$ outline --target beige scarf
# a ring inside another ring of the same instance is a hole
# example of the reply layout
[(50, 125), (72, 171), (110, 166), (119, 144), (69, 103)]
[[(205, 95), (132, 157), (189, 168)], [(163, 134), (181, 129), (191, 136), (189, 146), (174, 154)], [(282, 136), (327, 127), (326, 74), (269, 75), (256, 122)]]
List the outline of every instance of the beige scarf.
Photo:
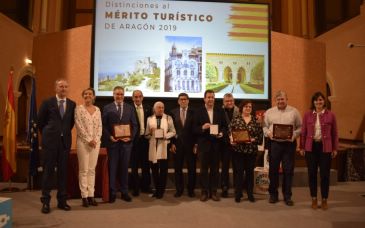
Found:
[[(167, 146), (170, 141), (169, 139), (155, 139), (154, 135), (152, 135), (152, 136), (149, 140), (149, 161), (154, 162), (152, 163), (157, 163), (157, 160), (162, 159), (167, 159)], [(163, 129), (165, 138), (171, 138), (174, 134), (171, 137), (171, 132), (168, 133), (169, 127), (168, 122), (171, 117), (170, 117), (165, 114), (162, 115), (161, 121), (160, 128)], [(150, 117), (148, 121), (149, 129), (153, 128), (157, 129), (157, 120), (155, 115), (154, 115)]]

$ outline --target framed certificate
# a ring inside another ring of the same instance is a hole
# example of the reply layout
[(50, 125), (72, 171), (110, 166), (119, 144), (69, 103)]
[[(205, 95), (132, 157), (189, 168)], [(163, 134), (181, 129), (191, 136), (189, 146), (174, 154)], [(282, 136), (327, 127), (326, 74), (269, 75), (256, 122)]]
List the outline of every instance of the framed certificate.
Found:
[(118, 139), (131, 137), (131, 128), (130, 124), (116, 124), (113, 129), (114, 131), (114, 138)]
[(247, 130), (243, 130), (235, 129), (236, 130), (232, 130), (232, 139), (234, 143), (244, 143), (252, 141), (250, 139), (250, 137), (249, 132)]
[(293, 125), (283, 124), (273, 124), (273, 137), (274, 139), (285, 140), (291, 140), (293, 136)]
[(163, 139), (164, 137), (164, 130), (160, 128), (154, 130), (154, 135), (155, 139)]
[(219, 134), (218, 125), (217, 124), (213, 125), (214, 124), (210, 125), (210, 134), (213, 135), (218, 135)]

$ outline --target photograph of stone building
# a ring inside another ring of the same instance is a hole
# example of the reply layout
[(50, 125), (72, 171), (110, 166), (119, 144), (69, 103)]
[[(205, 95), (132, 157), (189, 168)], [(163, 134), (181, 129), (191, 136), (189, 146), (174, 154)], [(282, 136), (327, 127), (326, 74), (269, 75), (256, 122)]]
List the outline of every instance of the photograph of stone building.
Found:
[(166, 41), (168, 49), (168, 53), (165, 60), (165, 87), (164, 85), (165, 92), (181, 92), (198, 93), (202, 91), (202, 39), (199, 37), (166, 37)]

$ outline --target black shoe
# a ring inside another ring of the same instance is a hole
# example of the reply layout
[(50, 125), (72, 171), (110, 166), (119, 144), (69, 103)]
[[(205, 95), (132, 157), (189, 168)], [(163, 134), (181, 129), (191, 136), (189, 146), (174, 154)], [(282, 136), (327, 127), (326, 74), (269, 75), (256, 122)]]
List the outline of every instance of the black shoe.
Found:
[(144, 188), (140, 191), (143, 193), (152, 194), (154, 193), (152, 189), (153, 188), (147, 187), (149, 188)]
[(140, 192), (139, 194), (139, 190), (133, 190), (132, 193), (133, 196), (135, 197), (139, 196)]
[(189, 190), (188, 195), (190, 198), (194, 198), (196, 196), (194, 191), (190, 191)]
[(223, 198), (227, 198), (228, 196), (228, 190), (223, 190), (221, 194), (222, 199)]
[(253, 203), (254, 202), (256, 201), (253, 195), (248, 195), (248, 200)]
[(43, 203), (41, 210), (42, 213), (46, 214), (50, 213), (50, 207), (49, 203)]
[(157, 199), (162, 199), (164, 195), (164, 193), (157, 193), (156, 196)]
[(122, 192), (121, 197), (121, 199), (125, 201), (126, 202), (131, 202), (132, 200), (132, 198), (127, 194), (123, 194)]
[(216, 192), (212, 192), (211, 195), (211, 199), (214, 201), (220, 201), (220, 199)]
[(204, 202), (208, 200), (208, 195), (206, 191), (202, 191), (200, 199), (200, 201)]
[(235, 197), (235, 201), (236, 203), (240, 203), (241, 201), (241, 196), (240, 195), (236, 195)]
[(87, 198), (88, 200), (89, 205), (96, 206), (98, 206), (98, 204), (95, 199), (94, 197), (89, 197)]
[(65, 211), (70, 211), (71, 209), (71, 207), (65, 202), (63, 203), (58, 203), (57, 207), (60, 209), (64, 210)]
[(272, 203), (273, 204), (278, 202), (278, 198), (274, 196), (271, 195), (269, 199), (269, 203)]
[(88, 198), (82, 198), (82, 206), (85, 207), (89, 207), (89, 203), (87, 199)]
[(179, 191), (177, 191), (174, 195), (175, 198), (177, 198), (181, 197), (183, 192)]
[(294, 206), (294, 202), (290, 199), (286, 199), (285, 202), (286, 205), (289, 206)]
[(109, 203), (114, 203), (116, 200), (116, 195), (110, 195), (109, 198)]

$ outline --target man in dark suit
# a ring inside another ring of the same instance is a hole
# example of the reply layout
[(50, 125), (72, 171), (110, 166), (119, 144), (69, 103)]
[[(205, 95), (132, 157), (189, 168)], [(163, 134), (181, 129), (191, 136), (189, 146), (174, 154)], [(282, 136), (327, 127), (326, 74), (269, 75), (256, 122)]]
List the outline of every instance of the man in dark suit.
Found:
[(217, 193), (218, 182), (219, 178), (218, 174), (219, 164), (219, 150), (220, 150), (223, 137), (227, 135), (227, 128), (224, 113), (221, 107), (214, 107), (215, 95), (213, 90), (207, 90), (204, 94), (204, 107), (196, 111), (195, 115), (194, 132), (197, 135), (198, 153), (201, 163), (200, 173), (202, 193), (200, 199), (203, 202), (208, 200), (208, 193), (213, 201), (220, 201), (219, 197)]
[[(104, 107), (102, 116), (103, 130), (103, 134), (107, 147), (109, 166), (109, 181), (110, 189), (109, 202), (114, 204), (116, 197), (117, 190), (116, 183), (116, 178), (119, 170), (120, 176), (119, 184), (120, 182), (121, 199), (129, 203), (132, 199), (128, 194), (128, 167), (134, 138), (136, 135), (138, 127), (134, 108), (130, 105), (124, 102), (124, 88), (120, 86), (116, 86), (113, 90), (114, 102), (109, 104)], [(123, 126), (130, 125), (130, 135), (125, 137), (116, 137), (114, 128), (116, 125)]]
[(46, 214), (50, 212), (50, 208), (49, 204), (51, 198), (50, 194), (52, 187), (52, 179), (55, 168), (57, 166), (57, 182), (58, 192), (57, 191), (58, 208), (68, 211), (72, 208), (66, 203), (67, 195), (66, 189), (67, 177), (67, 164), (72, 140), (71, 131), (74, 125), (74, 111), (76, 104), (71, 100), (67, 98), (68, 84), (66, 80), (60, 79), (55, 82), (55, 89), (56, 95), (46, 100), (41, 104), (38, 115), (38, 126), (42, 136), (43, 165), (42, 192), (41, 201), (43, 205), (41, 211)]
[(194, 192), (196, 180), (196, 147), (194, 150), (195, 144), (195, 138), (193, 135), (193, 125), (194, 111), (188, 106), (189, 102), (188, 94), (184, 93), (180, 93), (178, 96), (178, 101), (179, 107), (171, 111), (172, 116), (174, 121), (174, 125), (176, 130), (176, 135), (174, 140), (172, 140), (171, 150), (174, 154), (175, 182), (176, 190), (175, 197), (180, 197), (183, 193), (184, 187), (183, 168), (184, 160), (186, 161), (188, 172), (188, 182), (187, 186), (188, 190), (188, 196), (192, 197), (196, 196)]
[[(135, 90), (132, 94), (133, 106), (136, 113), (138, 126), (137, 131), (137, 135), (134, 140), (130, 163), (131, 163), (132, 172), (131, 175), (131, 188), (133, 189), (132, 196), (138, 196), (140, 190), (145, 193), (152, 193), (151, 184), (150, 163), (148, 159), (148, 141), (144, 136), (147, 119), (151, 114), (151, 108), (147, 107), (142, 104), (143, 100), (143, 93), (139, 90)], [(138, 172), (139, 166), (142, 172), (141, 179)]]

